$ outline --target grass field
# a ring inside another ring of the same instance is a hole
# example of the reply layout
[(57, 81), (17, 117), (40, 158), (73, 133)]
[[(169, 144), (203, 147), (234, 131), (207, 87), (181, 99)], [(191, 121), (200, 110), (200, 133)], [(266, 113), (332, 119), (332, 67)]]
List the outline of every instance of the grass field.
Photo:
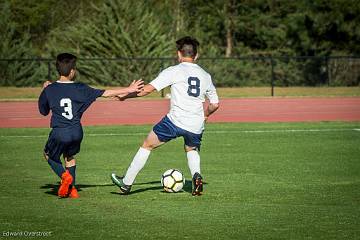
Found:
[[(344, 96), (360, 96), (360, 87), (276, 87), (274, 91), (274, 95), (278, 97), (286, 97), (284, 96), (292, 97), (296, 96), (297, 97), (302, 96), (306, 97), (321, 96), (327, 97)], [(253, 97), (271, 97), (271, 87), (244, 87), (242, 88), (218, 88), (218, 94), (223, 98)], [(0, 87), (0, 101), (10, 101), (15, 100), (19, 101), (24, 100), (36, 100), (40, 94), (42, 88), (38, 87), (28, 88), (4, 87)], [(161, 93), (156, 92), (146, 97), (146, 99), (153, 98), (161, 98)], [(170, 89), (166, 88), (164, 91), (164, 94), (168, 93)], [(100, 86), (97, 88), (105, 88)], [(110, 87), (106, 87), (107, 89)]]
[(51, 232), (48, 239), (248, 239), (360, 239), (360, 123), (323, 122), (316, 123), (209, 124), (204, 135), (202, 150), (202, 171), (206, 182), (204, 195), (200, 197), (191, 197), (189, 181), (185, 187), (185, 191), (177, 194), (163, 193), (159, 183), (161, 173), (170, 168), (178, 168), (184, 171), (186, 179), (190, 179), (181, 139), (169, 143), (153, 152), (145, 168), (139, 175), (131, 195), (119, 196), (108, 175), (115, 170), (120, 174), (124, 172), (131, 159), (151, 126), (86, 127), (82, 150), (78, 157), (77, 183), (81, 190), (79, 199), (60, 199), (55, 196), (58, 180), (42, 157), (42, 149), (47, 137), (48, 129), (0, 129), (0, 173), (1, 178), (0, 203), (0, 234), (4, 235), (16, 232)]

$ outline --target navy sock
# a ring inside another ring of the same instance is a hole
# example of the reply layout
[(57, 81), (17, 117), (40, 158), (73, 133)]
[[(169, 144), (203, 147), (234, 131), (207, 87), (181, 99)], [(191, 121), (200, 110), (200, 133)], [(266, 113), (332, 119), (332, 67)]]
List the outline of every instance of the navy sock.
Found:
[(61, 178), (62, 174), (66, 171), (65, 170), (61, 163), (55, 161), (51, 159), (48, 159), (48, 163), (54, 172)]
[(73, 178), (73, 180), (72, 185), (75, 186), (76, 171), (76, 165), (75, 165), (71, 167), (68, 167), (66, 168), (69, 172)]

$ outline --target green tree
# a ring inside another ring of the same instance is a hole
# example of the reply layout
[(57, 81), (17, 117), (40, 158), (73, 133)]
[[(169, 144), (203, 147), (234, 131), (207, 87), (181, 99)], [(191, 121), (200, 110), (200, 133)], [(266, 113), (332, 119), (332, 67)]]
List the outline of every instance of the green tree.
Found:
[(78, 21), (81, 21), (84, 17), (89, 18), (93, 17), (91, 9), (92, 9), (91, 5), (99, 4), (100, 0), (92, 0), (91, 4), (87, 4), (91, 1), (83, 0), (79, 0), (75, 1), (71, 0), (64, 0), (60, 1), (56, 0), (44, 0), (40, 1), (24, 0), (0, 0), (1, 1), (7, 1), (11, 11), (11, 21), (15, 23), (15, 35), (20, 36), (25, 32), (30, 38), (35, 51), (33, 52), (38, 56), (48, 56), (46, 49), (43, 48), (48, 40), (49, 33), (55, 29), (74, 24)]
[[(47, 45), (53, 56), (60, 52), (65, 51), (72, 52), (81, 58), (78, 65), (81, 81), (87, 82), (92, 84), (111, 85), (126, 85), (130, 80), (141, 77), (150, 78), (155, 76), (161, 68), (161, 61), (152, 61), (142, 60), (134, 61), (126, 58), (153, 57), (161, 57), (173, 55), (174, 43), (172, 42), (169, 34), (170, 24), (167, 26), (158, 21), (154, 12), (142, 1), (120, 0), (108, 0), (99, 6), (93, 6), (93, 10), (96, 14), (96, 18), (87, 18), (80, 22), (67, 28), (52, 33), (52, 41)], [(86, 60), (86, 58), (108, 58), (108, 60)], [(111, 60), (111, 58), (122, 58), (117, 61)]]
[[(0, 23), (0, 59), (15, 59), (32, 58), (33, 56), (32, 46), (29, 35), (25, 33), (22, 36), (16, 37), (15, 28), (15, 23), (11, 21), (11, 11), (8, 2), (0, 3), (0, 16), (1, 14)], [(0, 85), (5, 86), (33, 86), (38, 84), (43, 81), (46, 75), (42, 75), (44, 67), (41, 63), (32, 61), (11, 60), (7, 61), (0, 61)]]

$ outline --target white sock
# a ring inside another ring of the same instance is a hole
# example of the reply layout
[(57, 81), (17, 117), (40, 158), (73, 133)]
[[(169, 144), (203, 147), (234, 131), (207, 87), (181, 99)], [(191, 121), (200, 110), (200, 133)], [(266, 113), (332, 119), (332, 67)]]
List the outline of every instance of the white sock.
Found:
[(200, 174), (200, 156), (198, 152), (194, 150), (187, 152), (188, 165), (192, 176), (197, 172)]
[(132, 185), (137, 175), (141, 170), (144, 166), (151, 152), (151, 151), (144, 148), (140, 147), (138, 151), (134, 157), (123, 179), (123, 183), (127, 185)]

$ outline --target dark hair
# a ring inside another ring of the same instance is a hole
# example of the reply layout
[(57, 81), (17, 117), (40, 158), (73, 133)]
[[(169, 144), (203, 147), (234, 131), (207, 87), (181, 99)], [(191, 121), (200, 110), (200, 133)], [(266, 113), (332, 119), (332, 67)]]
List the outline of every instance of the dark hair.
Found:
[(75, 69), (76, 65), (76, 56), (68, 53), (62, 53), (58, 55), (57, 54), (56, 64), (56, 68), (60, 76), (69, 76), (71, 69)]
[(181, 52), (182, 56), (187, 57), (195, 58), (195, 57), (197, 53), (197, 49), (200, 44), (199, 43), (196, 39), (189, 36), (186, 36), (176, 41), (177, 50)]

